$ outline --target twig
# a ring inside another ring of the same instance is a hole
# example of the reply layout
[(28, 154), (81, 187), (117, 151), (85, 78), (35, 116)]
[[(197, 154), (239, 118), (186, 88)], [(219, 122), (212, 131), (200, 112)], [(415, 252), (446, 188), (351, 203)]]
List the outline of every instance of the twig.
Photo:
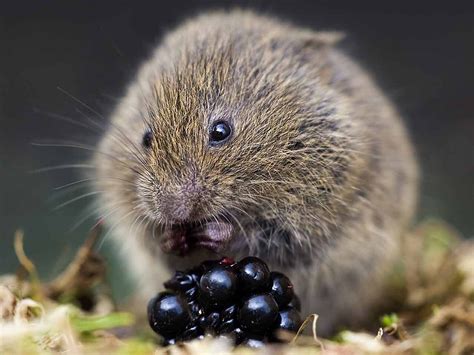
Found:
[[(100, 277), (103, 271), (103, 266), (100, 264), (96, 264), (99, 260), (93, 251), (94, 246), (99, 238), (102, 230), (102, 225), (99, 221), (93, 228), (84, 243), (77, 252), (73, 260), (65, 270), (46, 286), (46, 294), (54, 298), (58, 295), (70, 290), (81, 288), (92, 283), (94, 277)], [(89, 265), (94, 270), (84, 270)], [(97, 275), (89, 274), (91, 273), (97, 273)], [(88, 275), (83, 275), (85, 271)]]
[(377, 340), (382, 340), (382, 336), (384, 335), (384, 331), (383, 328), (379, 328), (377, 334), (375, 338)]
[(29, 274), (31, 283), (32, 295), (34, 298), (41, 299), (42, 295), (40, 284), (40, 280), (35, 266), (31, 260), (25, 255), (23, 240), (24, 236), (24, 232), (21, 230), (16, 230), (14, 237), (14, 247), (17, 258), (21, 265)]
[(312, 320), (312, 329), (313, 337), (316, 343), (320, 346), (323, 351), (325, 350), (324, 344), (321, 342), (317, 336), (316, 328), (317, 322), (319, 315), (315, 314), (310, 314), (304, 321), (298, 330), (291, 342), (291, 344), (295, 344), (295, 343), (297, 339), (304, 330), (309, 322)]

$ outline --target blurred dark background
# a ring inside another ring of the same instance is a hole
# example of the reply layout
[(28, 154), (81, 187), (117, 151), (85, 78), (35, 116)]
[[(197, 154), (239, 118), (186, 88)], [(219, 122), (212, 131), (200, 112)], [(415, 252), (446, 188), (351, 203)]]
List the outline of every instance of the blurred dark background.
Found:
[[(93, 196), (85, 197), (59, 209), (54, 207), (87, 192), (79, 183), (73, 190), (55, 188), (81, 178), (81, 169), (75, 168), (35, 173), (30, 171), (50, 166), (82, 163), (91, 152), (74, 149), (37, 147), (30, 143), (47, 140), (70, 141), (94, 144), (99, 134), (54, 117), (68, 117), (81, 122), (87, 122), (86, 114), (102, 120), (69, 95), (89, 105), (101, 115), (107, 116), (141, 61), (145, 59), (160, 36), (184, 18), (201, 10), (239, 5), (254, 8), (292, 20), (296, 24), (319, 29), (343, 30), (349, 35), (341, 45), (372, 72), (379, 84), (398, 105), (413, 136), (423, 171), (422, 192), (419, 219), (427, 216), (443, 218), (469, 238), (474, 234), (473, 202), (474, 152), (474, 3), (448, 2), (411, 2), (405, 6), (402, 2), (319, 1), (247, 1), (243, 2), (173, 1), (164, 4), (157, 1), (116, 1), (28, 1), (2, 2), (0, 13), (0, 273), (14, 271), (17, 264), (13, 251), (12, 239), (15, 229), (22, 227), (26, 233), (25, 248), (43, 276), (50, 277), (65, 264), (94, 222), (92, 218), (74, 226), (86, 215)], [(111, 253), (106, 242), (102, 249), (110, 257)]]

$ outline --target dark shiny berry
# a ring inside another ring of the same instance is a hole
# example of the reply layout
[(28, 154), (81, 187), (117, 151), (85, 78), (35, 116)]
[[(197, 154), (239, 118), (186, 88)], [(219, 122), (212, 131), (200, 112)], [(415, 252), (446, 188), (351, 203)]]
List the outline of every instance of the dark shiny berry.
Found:
[(265, 342), (278, 341), (278, 328), (295, 332), (301, 323), (301, 319), (298, 310), (300, 306), (299, 300), (293, 292), (293, 286), (285, 275), (275, 272), (271, 273), (263, 261), (255, 257), (247, 257), (237, 263), (231, 258), (225, 257), (220, 259), (205, 261), (195, 267), (184, 272), (178, 271), (164, 286), (173, 292), (162, 292), (148, 303), (148, 317), (151, 328), (164, 338), (163, 344), (167, 345), (204, 337), (207, 334), (232, 337), (236, 345), (242, 343), (248, 346), (259, 347)]
[(220, 265), (220, 260), (208, 260), (203, 262), (196, 268), (192, 270), (196, 272), (200, 275), (200, 277), (208, 271), (219, 265)]
[(209, 308), (221, 308), (228, 304), (233, 298), (235, 294), (237, 286), (237, 278), (235, 274), (225, 267), (218, 265), (203, 275), (200, 280), (199, 301), (206, 305)]
[(271, 292), (270, 292), (280, 307), (286, 306), (293, 299), (294, 293), (293, 286), (290, 280), (286, 276), (281, 273), (277, 272), (272, 272), (271, 275)]
[(225, 121), (217, 121), (212, 124), (209, 131), (209, 142), (211, 146), (213, 146), (218, 145), (223, 143), (229, 139), (232, 133), (232, 129), (229, 123)]
[(278, 325), (277, 320), (279, 313), (278, 305), (272, 296), (268, 294), (259, 294), (251, 297), (245, 301), (240, 310), (239, 315), (239, 319), (242, 329), (251, 333), (262, 334)]
[(202, 329), (199, 325), (190, 323), (188, 326), (179, 336), (179, 340), (182, 341), (186, 341), (194, 339), (201, 337), (204, 333)]
[(204, 313), (203, 309), (197, 301), (192, 301), (188, 303), (188, 305), (192, 319), (193, 321), (197, 319), (203, 315)]
[(295, 308), (296, 310), (301, 311), (301, 303), (299, 298), (295, 293), (293, 297), (293, 298), (288, 305), (288, 307)]
[(280, 312), (280, 321), (279, 328), (285, 330), (292, 332), (297, 332), (297, 331), (301, 325), (301, 318), (299, 313), (296, 309), (292, 308), (286, 308)]
[(188, 271), (188, 274), (192, 279), (195, 284), (198, 285), (200, 281), (200, 279), (202, 275), (201, 271), (199, 267), (197, 267)]
[(238, 327), (238, 323), (236, 319), (228, 319), (230, 320), (223, 321), (222, 320), (220, 324), (217, 328), (217, 333), (220, 334), (224, 334), (231, 333), (234, 329)]
[(173, 338), (185, 329), (191, 320), (191, 316), (189, 310), (187, 302), (180, 296), (169, 292), (162, 292), (148, 302), (148, 320), (150, 325), (153, 330), (166, 338)]
[(238, 272), (239, 282), (243, 291), (246, 293), (256, 293), (260, 291), (264, 292), (268, 289), (270, 281), (270, 271), (265, 263), (260, 259), (256, 257), (247, 257), (239, 262), (239, 268)]
[(184, 292), (195, 286), (195, 281), (191, 275), (180, 271), (177, 271), (173, 277), (164, 283), (165, 288), (176, 291), (177, 292)]
[(150, 148), (152, 144), (152, 142), (153, 134), (151, 130), (147, 130), (144, 134), (142, 140), (142, 145), (146, 148)]
[(184, 292), (184, 297), (189, 301), (191, 301), (195, 299), (197, 295), (198, 291), (198, 289), (197, 287), (193, 287)]
[(232, 319), (236, 317), (237, 311), (238, 310), (236, 305), (231, 305), (222, 311), (221, 314), (222, 321), (226, 321)]
[(215, 312), (212, 312), (206, 316), (202, 316), (199, 320), (199, 325), (204, 329), (211, 332), (215, 332), (215, 331), (218, 327), (220, 323), (221, 318), (219, 313)]

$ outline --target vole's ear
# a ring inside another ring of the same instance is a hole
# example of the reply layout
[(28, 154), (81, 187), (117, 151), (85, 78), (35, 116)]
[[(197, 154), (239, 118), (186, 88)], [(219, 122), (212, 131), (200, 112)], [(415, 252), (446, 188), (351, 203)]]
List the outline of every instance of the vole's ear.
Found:
[(293, 42), (297, 51), (300, 55), (299, 58), (306, 63), (310, 62), (317, 66), (319, 71), (318, 75), (321, 81), (325, 83), (329, 83), (333, 80), (334, 72), (332, 63), (328, 55), (330, 53), (330, 49), (343, 39), (346, 35), (342, 32), (323, 32), (325, 31), (318, 32), (306, 30), (295, 35)]
[(298, 33), (296, 41), (303, 45), (304, 47), (313, 48), (321, 48), (333, 46), (345, 38), (345, 33), (338, 31), (315, 31), (305, 30)]
[(293, 58), (295, 62), (299, 61), (305, 64), (310, 63), (313, 68), (319, 71), (318, 75), (323, 82), (330, 82), (334, 73), (329, 54), (334, 46), (346, 36), (343, 32), (333, 31), (321, 31), (303, 30), (295, 31), (290, 28), (287, 30), (284, 28), (277, 32), (274, 36), (270, 37), (270, 48), (274, 51), (279, 51), (283, 56), (290, 52), (294, 54)]
[(322, 31), (302, 30), (296, 31), (291, 28), (287, 29), (284, 27), (265, 39), (269, 40), (272, 50), (292, 50), (297, 53), (307, 52), (311, 52), (315, 50), (324, 50), (324, 48), (329, 48), (335, 45), (345, 37), (344, 32), (332, 31)]

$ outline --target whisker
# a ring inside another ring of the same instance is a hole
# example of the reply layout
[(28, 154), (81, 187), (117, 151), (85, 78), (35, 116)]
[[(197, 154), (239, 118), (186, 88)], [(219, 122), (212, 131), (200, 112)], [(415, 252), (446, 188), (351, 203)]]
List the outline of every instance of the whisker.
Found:
[[(132, 151), (127, 145), (125, 150), (143, 164), (146, 164), (145, 156), (141, 149), (127, 136), (119, 126), (114, 124), (113, 120), (109, 120), (108, 125), (114, 129), (109, 130), (112, 138), (119, 144), (123, 143), (121, 139), (124, 139), (136, 150)], [(75, 110), (82, 115), (89, 121), (93, 124), (99, 127), (100, 129), (105, 130), (105, 127), (102, 126), (94, 120), (88, 115), (80, 109)], [(116, 135), (114, 130), (118, 131), (120, 135)]]
[[(78, 108), (76, 108), (75, 111), (77, 112), (88, 121), (96, 127), (101, 128), (99, 129), (104, 129), (107, 128), (99, 123), (86, 113), (80, 109)], [(109, 121), (106, 123), (110, 123)]]
[(246, 230), (245, 229), (239, 221), (238, 218), (235, 217), (232, 212), (229, 211), (227, 214), (229, 216), (236, 222), (244, 237), (247, 240), (248, 244), (249, 246), (251, 241)]
[[(79, 219), (68, 231), (68, 233), (72, 233), (74, 231), (88, 219), (92, 217), (97, 214), (100, 209), (99, 207), (94, 207), (92, 204), (91, 206), (85, 209), (85, 215), (81, 217), (79, 217)], [(86, 211), (89, 210), (92, 209), (91, 213)]]
[(75, 185), (84, 183), (92, 181), (96, 180), (95, 179), (87, 178), (88, 179), (84, 179), (71, 182), (57, 187), (55, 187), (52, 189), (56, 191), (61, 190)]
[[(100, 179), (102, 182), (108, 185), (124, 186), (127, 187), (126, 191), (135, 192), (136, 185), (132, 182), (121, 178), (115, 177), (102, 176)], [(97, 182), (100, 180), (97, 178), (88, 178), (69, 183), (52, 189), (57, 190), (67, 189), (71, 187), (75, 188), (75, 185), (79, 185), (83, 183), (92, 182)], [(69, 192), (73, 191), (73, 188), (66, 191)]]
[(101, 219), (105, 221), (113, 212), (113, 211), (117, 210), (120, 205), (128, 202), (129, 201), (125, 199), (121, 199), (113, 203), (108, 203), (107, 205), (107, 209), (112, 212), (110, 212), (102, 216), (99, 212), (103, 209), (102, 208), (101, 206), (96, 206), (92, 205), (88, 208), (86, 209), (92, 209), (92, 211), (90, 212), (86, 212), (85, 216), (82, 216), (79, 221), (72, 226), (69, 231), (70, 232), (74, 231), (77, 228), (89, 218), (90, 218), (95, 215), (96, 215)]
[(88, 164), (64, 164), (62, 165), (52, 166), (41, 168), (34, 170), (30, 171), (30, 173), (39, 173), (57, 170), (70, 169), (92, 169), (96, 168), (92, 165)]
[(50, 195), (47, 199), (49, 201), (55, 201), (63, 199), (64, 197), (72, 194), (82, 190), (83, 193), (87, 187), (87, 186), (79, 184), (75, 185), (71, 186), (67, 189), (63, 189), (58, 191), (56, 191)]
[(82, 195), (76, 197), (55, 207), (53, 210), (55, 211), (59, 209), (75, 202), (84, 198), (104, 192), (102, 191), (91, 191), (93, 192), (86, 193)]
[(64, 89), (59, 86), (57, 86), (57, 89), (64, 94), (76, 102), (80, 104), (86, 108), (91, 112), (95, 114), (100, 118), (105, 119), (105, 117), (96, 110), (95, 110), (90, 106), (85, 103)]
[[(92, 113), (96, 115), (99, 119), (106, 120), (106, 117), (105, 117), (96, 110), (92, 108), (92, 107), (73, 95), (64, 89), (58, 86), (57, 89), (63, 93), (76, 102), (80, 104)], [(120, 129), (120, 128), (115, 126), (115, 127), (123, 136), (138, 152), (141, 152), (137, 147), (134, 142), (131, 141)], [(142, 163), (144, 163), (144, 157), (143, 155), (139, 156), (135, 153), (129, 150), (129, 154), (130, 153)], [(89, 118), (89, 122), (90, 121), (97, 126), (98, 124), (97, 122)], [(104, 128), (99, 125), (100, 129), (104, 129)], [(109, 121), (109, 124), (113, 125), (113, 123)], [(83, 111), (77, 110), (81, 113)], [(88, 117), (87, 114), (86, 117)]]
[(90, 151), (106, 156), (116, 161), (126, 167), (137, 173), (140, 173), (137, 169), (129, 165), (124, 161), (108, 153), (99, 150), (91, 146), (89, 146), (75, 142), (57, 143), (40, 143), (36, 142), (31, 144), (35, 146), (46, 147), (57, 147), (68, 148), (79, 149), (83, 150)]
[(156, 240), (156, 226), (157, 222), (158, 221), (154, 220), (152, 226), (152, 239), (155, 240)]
[(103, 133), (103, 132), (105, 128), (101, 126), (102, 130), (99, 130), (83, 122), (74, 119), (74, 118), (60, 114), (52, 112), (42, 110), (38, 108), (34, 108), (33, 110), (34, 112), (43, 114), (47, 116), (55, 119), (73, 124), (73, 125), (87, 129), (95, 133)]
[[(99, 250), (100, 250), (105, 242), (108, 238), (113, 232), (121, 223), (124, 219), (131, 215), (131, 214), (135, 212), (133, 210), (120, 217), (119, 219), (118, 217), (117, 220), (112, 227), (108, 228), (108, 230), (102, 239), (97, 248)], [(118, 209), (117, 207), (116, 209), (110, 212), (107, 216), (108, 217), (112, 215), (113, 213), (117, 213)]]

